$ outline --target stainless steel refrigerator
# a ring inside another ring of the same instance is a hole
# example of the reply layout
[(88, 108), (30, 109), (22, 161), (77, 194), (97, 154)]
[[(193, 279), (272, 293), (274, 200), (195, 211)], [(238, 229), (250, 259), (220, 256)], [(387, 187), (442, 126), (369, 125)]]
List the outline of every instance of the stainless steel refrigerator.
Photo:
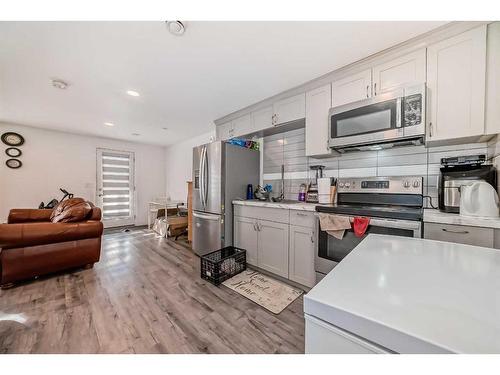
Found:
[(240, 198), (246, 199), (247, 184), (252, 184), (254, 188), (259, 182), (260, 152), (220, 141), (200, 146), (193, 148), (193, 221), (192, 226), (193, 230), (192, 247), (196, 254), (202, 255), (232, 244), (233, 230), (232, 200)]

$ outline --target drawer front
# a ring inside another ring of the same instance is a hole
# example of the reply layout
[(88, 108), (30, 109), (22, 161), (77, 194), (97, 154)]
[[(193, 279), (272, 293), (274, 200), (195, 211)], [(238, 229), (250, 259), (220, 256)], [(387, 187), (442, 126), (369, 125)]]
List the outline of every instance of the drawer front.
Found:
[(302, 211), (296, 210), (290, 210), (290, 224), (292, 225), (296, 225), (310, 228), (314, 228), (316, 223), (316, 217), (313, 212)]
[(444, 241), (486, 247), (493, 247), (494, 243), (494, 228), (487, 228), (466, 226), (430, 223), (424, 223), (424, 238), (428, 239)]
[(305, 354), (389, 354), (390, 351), (364, 340), (360, 338), (312, 316), (305, 314)]
[(261, 207), (250, 206), (234, 205), (234, 215), (244, 217), (257, 219), (261, 219), (271, 221), (283, 223), (289, 223), (289, 211), (288, 209)]

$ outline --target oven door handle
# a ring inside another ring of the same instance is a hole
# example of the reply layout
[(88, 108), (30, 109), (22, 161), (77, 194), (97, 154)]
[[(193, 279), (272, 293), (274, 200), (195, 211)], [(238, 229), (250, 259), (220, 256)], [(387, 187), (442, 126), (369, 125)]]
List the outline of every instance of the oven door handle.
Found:
[[(370, 218), (369, 225), (374, 226), (393, 228), (412, 230), (419, 230), (421, 227), (421, 221), (400, 220), (392, 219), (374, 218)], [(341, 216), (348, 216), (352, 224), (354, 218), (348, 215), (338, 215)], [(314, 215), (319, 219), (319, 214), (315, 211)]]

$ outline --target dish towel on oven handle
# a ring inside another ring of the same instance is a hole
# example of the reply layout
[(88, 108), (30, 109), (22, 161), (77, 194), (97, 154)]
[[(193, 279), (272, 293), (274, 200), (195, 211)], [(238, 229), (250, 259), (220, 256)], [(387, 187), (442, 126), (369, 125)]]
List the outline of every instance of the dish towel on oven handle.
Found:
[(345, 230), (351, 229), (350, 218), (345, 216), (335, 215), (323, 213), (319, 213), (320, 229), (327, 232), (330, 235), (340, 240), (342, 240)]
[(353, 230), (356, 237), (362, 237), (365, 233), (367, 229), (370, 222), (370, 218), (368, 217), (354, 217), (353, 222)]

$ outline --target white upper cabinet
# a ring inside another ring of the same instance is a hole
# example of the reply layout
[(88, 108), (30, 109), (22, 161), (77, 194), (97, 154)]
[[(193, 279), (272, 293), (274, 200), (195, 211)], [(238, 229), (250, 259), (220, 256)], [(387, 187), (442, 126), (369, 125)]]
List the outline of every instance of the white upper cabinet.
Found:
[(233, 130), (233, 126), (232, 122), (228, 122), (223, 124), (216, 127), (216, 136), (217, 140), (226, 140), (232, 138)]
[(272, 121), (273, 125), (281, 124), (300, 119), (305, 117), (305, 93), (283, 99), (278, 101), (273, 104), (273, 112)]
[(306, 156), (318, 156), (327, 155), (331, 152), (328, 146), (328, 140), (329, 136), (328, 127), (328, 115), (331, 104), (331, 84), (326, 85), (310, 91), (306, 93), (306, 107), (305, 142)]
[(500, 133), (500, 49), (500, 22), (495, 22), (488, 25), (487, 34), (487, 57), (486, 80), (486, 97), (485, 122), (486, 134), (492, 135)]
[(428, 102), (427, 125), (427, 141), (439, 141), (447, 139), (473, 137), (483, 135), (485, 131), (484, 113), (485, 109), (485, 82), (486, 60), (486, 26), (482, 26), (429, 46), (427, 51), (427, 83), (428, 87), (427, 98)]
[(273, 126), (272, 122), (273, 114), (273, 106), (269, 106), (256, 111), (251, 113), (252, 126), (254, 131), (258, 131), (263, 130), (269, 128)]
[(244, 135), (249, 134), (253, 132), (253, 128), (252, 123), (251, 116), (250, 114), (246, 114), (234, 120), (232, 120), (232, 132), (231, 137), (235, 137)]
[(380, 64), (373, 67), (373, 93), (375, 96), (387, 91), (389, 91), (397, 87), (410, 85), (420, 83), (424, 83), (426, 80), (426, 51), (425, 48)]
[(336, 107), (345, 104), (369, 98), (372, 96), (371, 88), (372, 82), (371, 76), (372, 74), (371, 69), (367, 69), (367, 70), (345, 77), (332, 83), (332, 107)]

